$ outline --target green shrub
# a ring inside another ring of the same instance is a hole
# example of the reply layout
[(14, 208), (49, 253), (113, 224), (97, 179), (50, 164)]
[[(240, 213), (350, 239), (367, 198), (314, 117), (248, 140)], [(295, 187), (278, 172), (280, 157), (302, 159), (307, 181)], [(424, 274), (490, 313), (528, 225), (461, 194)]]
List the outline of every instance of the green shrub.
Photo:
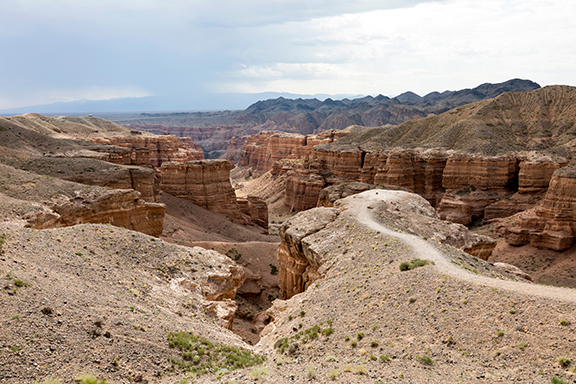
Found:
[(569, 325), (569, 322), (567, 320), (563, 319), (560, 320), (560, 325), (565, 326)]
[(359, 341), (363, 339), (364, 335), (364, 333), (362, 332), (360, 332), (357, 334), (357, 338)]
[(250, 378), (251, 378), (254, 380), (262, 379), (268, 375), (268, 371), (266, 367), (259, 367), (252, 369), (249, 373)]
[(434, 361), (429, 356), (425, 355), (420, 356), (416, 355), (416, 360), (425, 365), (433, 365), (434, 363)]
[(557, 361), (560, 366), (565, 367), (569, 366), (571, 363), (571, 362), (570, 358), (561, 356), (562, 357), (558, 357)]
[(182, 360), (170, 358), (169, 360), (175, 365), (186, 371), (196, 374), (201, 374), (213, 372), (220, 369), (234, 370), (262, 364), (265, 361), (263, 357), (243, 348), (232, 347), (224, 345), (214, 344), (208, 340), (191, 333), (181, 332), (173, 332), (167, 335), (168, 342), (170, 347), (180, 349)]
[(561, 378), (557, 376), (552, 376), (550, 380), (552, 384), (566, 384), (568, 383)]
[(363, 375), (367, 373), (367, 370), (366, 366), (362, 365), (360, 365), (352, 368), (352, 373), (354, 374)]
[(384, 355), (380, 355), (379, 359), (383, 362), (388, 362), (390, 359), (388, 354)]
[(339, 374), (339, 371), (336, 369), (331, 369), (328, 374), (329, 379), (333, 381), (337, 379)]
[(435, 265), (435, 262), (430, 260), (413, 259), (411, 262), (402, 262), (399, 267), (400, 271), (405, 271), (410, 270), (430, 264)]
[(103, 379), (99, 381), (97, 379), (94, 375), (86, 373), (82, 373), (75, 378), (75, 381), (79, 383), (80, 384), (106, 384), (106, 380)]
[(270, 274), (272, 275), (276, 275), (278, 274), (278, 270), (276, 266), (272, 264), (269, 264), (269, 265), (271, 269)]

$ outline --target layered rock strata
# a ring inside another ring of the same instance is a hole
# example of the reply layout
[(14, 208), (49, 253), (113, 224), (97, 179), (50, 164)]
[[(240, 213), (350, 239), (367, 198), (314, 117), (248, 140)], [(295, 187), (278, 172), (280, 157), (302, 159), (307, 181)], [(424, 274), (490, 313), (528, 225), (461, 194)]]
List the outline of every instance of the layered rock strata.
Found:
[(329, 131), (316, 135), (304, 135), (291, 133), (264, 131), (246, 138), (238, 162), (238, 166), (251, 167), (262, 173), (272, 169), (274, 163), (283, 159), (298, 159), (307, 158), (312, 154), (314, 146), (321, 144), (327, 144), (338, 138), (346, 135), (348, 133), (336, 131)]
[(289, 207), (293, 211), (300, 211), (312, 208), (317, 206), (318, 197), (321, 191), (325, 186), (325, 180), (316, 170), (298, 169), (294, 169), (287, 172), (286, 186), (285, 193), (284, 204)]
[(572, 165), (555, 171), (550, 182), (549, 188), (540, 206), (520, 214), (518, 224), (506, 229), (505, 237), (507, 242), (512, 245), (520, 245), (529, 244), (536, 247), (561, 251), (569, 248), (574, 244), (576, 225), (576, 166)]
[(90, 140), (97, 143), (106, 144), (130, 149), (130, 164), (156, 168), (161, 166), (163, 162), (174, 161), (183, 162), (197, 160), (202, 160), (204, 157), (202, 149), (199, 145), (193, 142), (191, 138), (186, 137), (182, 138), (170, 135), (148, 136), (150, 135), (133, 135), (129, 136), (123, 136), (101, 137), (91, 138)]
[(26, 226), (37, 229), (58, 228), (87, 223), (95, 223), (110, 224), (154, 236), (158, 236), (162, 233), (165, 210), (164, 204), (146, 202), (140, 199), (140, 193), (134, 190), (114, 189), (116, 190), (100, 190), (78, 191), (74, 197), (59, 195), (44, 203), (44, 208), (40, 207), (29, 214), (24, 218), (27, 222)]
[(232, 221), (239, 224), (254, 224), (267, 230), (268, 226), (267, 211), (264, 201), (256, 197), (249, 197), (238, 202), (233, 188), (230, 182), (230, 171), (233, 167), (231, 161), (221, 160), (201, 160), (186, 162), (164, 162), (160, 168), (161, 176), (161, 189), (166, 192), (177, 197), (190, 200), (195, 204), (216, 213), (224, 214)]

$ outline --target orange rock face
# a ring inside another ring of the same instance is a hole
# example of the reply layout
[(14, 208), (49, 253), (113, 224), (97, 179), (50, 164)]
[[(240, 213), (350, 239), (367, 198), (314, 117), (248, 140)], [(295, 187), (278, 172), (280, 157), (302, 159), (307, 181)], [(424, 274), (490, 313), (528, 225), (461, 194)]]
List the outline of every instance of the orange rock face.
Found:
[(532, 246), (560, 251), (567, 249), (574, 243), (574, 235), (576, 228), (576, 166), (570, 166), (556, 170), (553, 175), (547, 192), (541, 205), (534, 209), (520, 214), (519, 225), (506, 229), (506, 241), (512, 245), (518, 245), (531, 244)]
[(160, 168), (161, 176), (161, 189), (177, 197), (184, 198), (190, 200), (195, 204), (216, 213), (224, 214), (232, 221), (239, 224), (255, 224), (266, 229), (268, 228), (267, 209), (263, 207), (264, 202), (260, 199), (253, 197), (249, 197), (239, 205), (233, 188), (230, 182), (230, 172), (232, 165), (231, 161), (221, 160), (200, 160), (187, 162), (164, 162)]
[(131, 149), (130, 156), (131, 160), (130, 164), (135, 165), (151, 167), (160, 167), (163, 162), (172, 161), (177, 161), (182, 162), (196, 160), (201, 160), (204, 158), (202, 149), (199, 145), (194, 143), (191, 138), (179, 138), (175, 136), (167, 135), (151, 136), (141, 135), (143, 136), (136, 135), (132, 136), (115, 136), (104, 138), (92, 138), (91, 141), (99, 143), (112, 145)]
[(300, 211), (316, 207), (320, 191), (324, 188), (325, 184), (324, 178), (315, 170), (295, 169), (287, 172), (287, 176), (285, 194), (284, 204), (289, 207), (293, 211)]
[(313, 152), (313, 147), (316, 145), (329, 143), (333, 141), (337, 138), (345, 135), (345, 133), (339, 132), (329, 131), (316, 135), (304, 135), (289, 133), (267, 131), (263, 131), (255, 135), (248, 137), (245, 142), (238, 162), (238, 166), (251, 167), (262, 173), (272, 169), (274, 163), (283, 159), (297, 159), (308, 158)]

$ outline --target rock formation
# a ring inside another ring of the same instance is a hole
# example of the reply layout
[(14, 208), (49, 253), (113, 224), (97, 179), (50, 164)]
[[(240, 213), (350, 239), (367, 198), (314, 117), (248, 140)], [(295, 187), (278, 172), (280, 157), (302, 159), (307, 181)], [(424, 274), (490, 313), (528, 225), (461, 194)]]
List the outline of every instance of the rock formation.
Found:
[(130, 156), (132, 165), (146, 166), (155, 168), (160, 167), (163, 162), (172, 161), (183, 162), (197, 160), (201, 160), (204, 158), (202, 148), (197, 144), (193, 142), (191, 138), (186, 137), (182, 138), (170, 135), (162, 135), (156, 136), (135, 134), (128, 136), (116, 136), (103, 138), (99, 137), (90, 139), (93, 142), (131, 149)]
[(232, 221), (239, 224), (254, 224), (267, 230), (268, 226), (267, 211), (265, 204), (261, 199), (254, 197), (249, 197), (238, 202), (233, 188), (230, 182), (230, 172), (232, 165), (231, 161), (221, 160), (200, 160), (187, 162), (164, 162), (160, 168), (161, 176), (161, 189), (174, 196), (190, 200), (195, 204), (216, 213), (224, 214)]
[(279, 132), (264, 131), (246, 138), (237, 166), (248, 167), (252, 167), (260, 173), (263, 173), (272, 169), (274, 163), (283, 159), (303, 159), (307, 158), (312, 154), (314, 145), (329, 143), (340, 137), (344, 136), (348, 133), (336, 131), (329, 131), (316, 135), (308, 135), (294, 134)]
[(284, 204), (289, 207), (292, 211), (300, 211), (312, 208), (317, 206), (318, 196), (321, 190), (324, 188), (325, 184), (324, 178), (315, 170), (297, 169), (293, 169), (287, 173), (287, 177), (286, 184)]
[[(324, 276), (325, 271), (333, 266), (334, 254), (347, 254), (354, 251), (342, 246), (346, 244), (347, 230), (351, 224), (344, 219), (355, 212), (349, 210), (353, 207), (352, 200), (367, 193), (377, 201), (369, 207), (385, 226), (458, 248), (474, 256), (487, 259), (496, 245), (495, 241), (489, 237), (471, 233), (465, 226), (440, 220), (439, 215), (429, 203), (417, 194), (403, 191), (381, 191), (374, 189), (338, 200), (334, 208), (320, 207), (301, 212), (284, 223), (279, 233), (282, 242), (278, 251), (280, 287), (281, 297), (285, 299), (305, 291), (316, 281)], [(375, 241), (372, 248), (377, 252)]]
[(321, 190), (318, 199), (317, 207), (333, 207), (336, 201), (368, 190), (375, 189), (403, 190), (409, 192), (407, 189), (397, 186), (381, 185), (375, 185), (357, 182), (345, 183), (328, 187)]
[(507, 228), (505, 237), (507, 242), (513, 245), (520, 245), (529, 244), (538, 248), (543, 248), (561, 251), (570, 248), (574, 242), (574, 236), (576, 228), (576, 167), (572, 165), (556, 170), (553, 174), (549, 188), (540, 206), (520, 214), (518, 225)]

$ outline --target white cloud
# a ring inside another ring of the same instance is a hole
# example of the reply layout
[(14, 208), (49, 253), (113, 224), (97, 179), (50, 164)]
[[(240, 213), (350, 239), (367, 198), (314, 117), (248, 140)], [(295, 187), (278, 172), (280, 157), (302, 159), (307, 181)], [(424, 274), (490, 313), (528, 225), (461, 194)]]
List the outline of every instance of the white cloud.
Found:
[[(284, 90), (301, 93), (378, 93), (397, 94), (410, 89), (422, 94), (434, 90), (455, 89), (475, 86), (486, 81), (497, 82), (516, 77), (529, 78), (544, 83), (555, 82), (576, 83), (575, 75), (566, 78), (567, 71), (576, 63), (576, 36), (572, 31), (572, 16), (576, 14), (576, 3), (568, 1), (518, 1), (486, 0), (481, 2), (469, 0), (453, 0), (440, 3), (426, 3), (407, 9), (382, 10), (322, 18), (304, 22), (288, 23), (278, 28), (263, 27), (251, 32), (252, 37), (259, 35), (264, 41), (251, 48), (256, 52), (243, 63), (248, 69), (227, 73), (216, 89), (225, 90), (228, 83), (233, 90), (262, 91)], [(272, 78), (261, 68), (274, 68), (277, 78)], [(312, 69), (323, 68), (330, 78), (322, 79), (322, 75)], [(309, 70), (293, 71), (294, 66)], [(274, 43), (268, 42), (269, 36)]]

